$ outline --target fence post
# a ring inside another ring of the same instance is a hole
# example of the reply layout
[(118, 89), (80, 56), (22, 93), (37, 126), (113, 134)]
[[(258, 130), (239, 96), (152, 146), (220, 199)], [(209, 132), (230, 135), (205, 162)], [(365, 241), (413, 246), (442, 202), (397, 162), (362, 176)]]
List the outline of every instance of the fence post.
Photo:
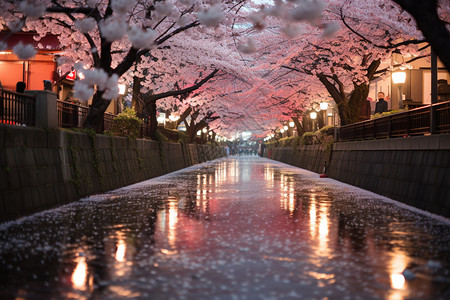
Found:
[(47, 128), (58, 128), (57, 102), (57, 98), (55, 93), (51, 91), (41, 90), (29, 90), (24, 92), (25, 94), (34, 96), (36, 99), (36, 127)]
[(434, 134), (436, 130), (436, 120), (435, 105), (437, 102), (437, 57), (432, 48), (431, 50), (431, 96), (430, 117), (430, 134)]

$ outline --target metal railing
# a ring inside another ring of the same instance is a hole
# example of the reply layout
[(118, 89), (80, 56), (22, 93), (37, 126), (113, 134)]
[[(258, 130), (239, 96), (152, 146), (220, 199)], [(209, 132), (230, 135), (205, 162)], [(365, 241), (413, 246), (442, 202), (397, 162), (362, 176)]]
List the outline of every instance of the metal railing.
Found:
[(2, 89), (0, 89), (0, 123), (15, 125), (35, 126), (36, 104), (35, 97), (11, 91)]
[[(58, 122), (58, 127), (65, 128), (82, 128), (83, 124), (87, 117), (90, 108), (79, 104), (57, 100)], [(116, 115), (109, 113), (104, 113), (103, 120), (103, 126), (102, 131), (106, 131), (110, 129), (113, 123), (113, 121)], [(150, 136), (150, 125), (148, 124), (142, 123), (140, 130), (140, 136), (141, 138)]]
[(81, 128), (87, 116), (89, 108), (75, 103), (67, 102), (57, 100), (58, 122), (58, 126), (62, 128)]
[[(374, 119), (339, 127), (337, 137), (338, 141), (348, 141), (372, 139), (390, 138), (429, 134), (431, 131), (431, 104), (424, 107), (411, 110)], [(436, 125), (435, 134), (450, 132), (450, 102), (445, 102), (432, 105), (435, 111)]]

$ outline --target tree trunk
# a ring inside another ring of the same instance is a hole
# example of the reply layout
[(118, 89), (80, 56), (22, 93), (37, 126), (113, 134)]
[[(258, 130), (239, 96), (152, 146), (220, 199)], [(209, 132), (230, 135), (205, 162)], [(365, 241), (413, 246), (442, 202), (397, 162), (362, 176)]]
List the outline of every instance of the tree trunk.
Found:
[(144, 102), (143, 104), (140, 88), (141, 90), (141, 83), (142, 79), (140, 77), (134, 76), (133, 78), (133, 82), (132, 103), (132, 107), (135, 111), (137, 117), (141, 118), (145, 117), (143, 116)]
[(156, 133), (158, 125), (157, 118), (157, 111), (156, 100), (155, 102), (147, 103), (147, 108), (149, 113), (150, 127), (150, 134), (149, 134), (151, 139), (156, 140)]
[(110, 101), (102, 98), (103, 92), (98, 90), (93, 97), (92, 104), (88, 112), (86, 119), (83, 124), (83, 128), (91, 129), (98, 133), (102, 133), (104, 129), (104, 114), (106, 110), (110, 103)]
[(305, 130), (302, 124), (297, 117), (292, 117), (292, 119), (296, 127), (298, 136), (301, 137), (305, 132)]
[[(437, 0), (417, 1), (419, 0), (393, 0), (414, 17), (418, 27), (420, 29), (428, 43), (431, 45), (432, 49), (440, 59), (450, 73), (450, 33), (446, 27), (446, 25), (439, 17), (437, 11)], [(448, 7), (448, 1), (442, 1), (443, 5)]]

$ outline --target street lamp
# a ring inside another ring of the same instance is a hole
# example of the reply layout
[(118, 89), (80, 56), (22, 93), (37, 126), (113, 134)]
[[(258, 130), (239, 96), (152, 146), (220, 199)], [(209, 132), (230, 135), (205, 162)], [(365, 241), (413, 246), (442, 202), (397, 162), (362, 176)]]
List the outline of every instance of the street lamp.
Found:
[(326, 110), (328, 107), (328, 103), (326, 102), (321, 102), (320, 105), (320, 110)]
[(126, 89), (126, 88), (125, 84), (118, 84), (119, 94), (119, 95), (123, 95), (121, 96), (125, 95)]
[(402, 104), (403, 98), (402, 87), (406, 80), (406, 72), (402, 71), (397, 71), (393, 73), (392, 74), (392, 78), (393, 84), (396, 84), (398, 89), (398, 95), (399, 99), (398, 101), (399, 105), (399, 109), (402, 109), (403, 107), (403, 102)]
[(293, 128), (295, 124), (293, 121), (290, 121), (289, 123), (289, 127)]
[(312, 121), (313, 132), (314, 130), (315, 132), (315, 121), (317, 117), (317, 112), (313, 111), (311, 112), (310, 113), (310, 117)]
[(326, 102), (321, 102), (320, 104), (320, 108), (324, 124), (324, 126), (328, 125), (326, 113), (326, 111), (328, 107), (328, 103)]

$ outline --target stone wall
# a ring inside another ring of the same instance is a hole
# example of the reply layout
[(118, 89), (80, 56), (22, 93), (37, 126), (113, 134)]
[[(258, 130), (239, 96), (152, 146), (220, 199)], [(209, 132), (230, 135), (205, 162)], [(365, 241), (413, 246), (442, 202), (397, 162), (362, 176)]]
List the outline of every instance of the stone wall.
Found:
[(91, 136), (85, 133), (54, 129), (29, 128), (16, 126), (0, 125), (0, 221), (9, 220), (38, 211), (71, 202), (92, 194), (104, 192), (155, 177), (199, 163), (225, 156), (226, 154), (223, 148), (207, 145), (191, 145), (172, 143), (158, 143), (157, 141), (95, 135)]
[[(337, 143), (333, 145), (330, 162), (326, 172), (329, 177), (391, 198), (415, 207), (450, 218), (450, 134), (441, 135), (378, 140)], [(275, 148), (272, 152), (271, 158), (280, 161), (322, 174), (325, 162), (325, 153), (317, 146), (308, 146), (297, 150), (290, 148)]]

